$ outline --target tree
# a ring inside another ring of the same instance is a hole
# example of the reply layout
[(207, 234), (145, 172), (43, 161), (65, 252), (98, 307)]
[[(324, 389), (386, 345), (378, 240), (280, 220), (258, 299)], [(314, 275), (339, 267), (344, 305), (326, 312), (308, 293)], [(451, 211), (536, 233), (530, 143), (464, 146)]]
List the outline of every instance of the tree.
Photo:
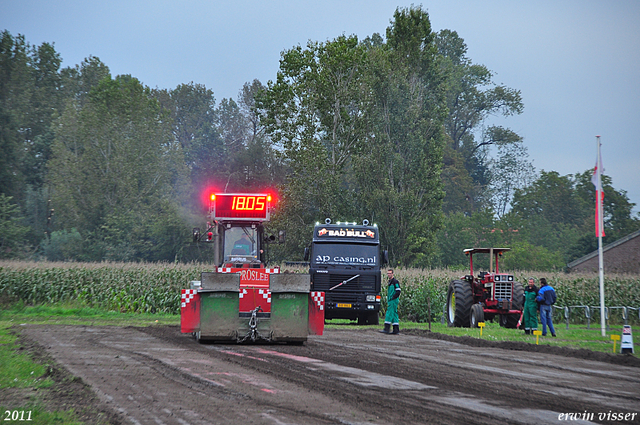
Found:
[(555, 171), (547, 172), (543, 170), (537, 180), (523, 189), (516, 189), (513, 197), (512, 210), (505, 218), (507, 222), (513, 223), (513, 228), (520, 228), (526, 236), (528, 242), (533, 245), (542, 246), (552, 251), (565, 252), (567, 247), (573, 244), (580, 236), (583, 231), (588, 215), (584, 202), (575, 192), (575, 182), (572, 175), (561, 176)]
[(0, 173), (0, 191), (14, 195), (16, 200), (22, 203), (26, 184), (38, 189), (42, 187), (44, 179), (44, 166), (50, 155), (50, 147), (53, 137), (50, 127), (55, 109), (59, 108), (61, 100), (59, 91), (60, 83), (59, 68), (62, 60), (51, 44), (45, 42), (36, 48), (26, 42), (24, 36), (20, 35), (14, 38), (8, 31), (2, 31), (0, 45), (0, 120), (2, 127), (0, 134), (0, 145), (6, 159)]
[[(464, 148), (465, 136), (470, 135), (489, 116), (496, 113), (500, 113), (505, 116), (521, 113), (523, 108), (520, 91), (496, 84), (492, 80), (494, 74), (483, 65), (472, 64), (470, 59), (466, 57), (467, 48), (463, 39), (458, 36), (457, 32), (449, 30), (442, 30), (436, 37), (435, 41), (442, 58), (441, 65), (447, 77), (447, 104), (449, 111), (445, 124), (446, 132), (451, 138), (455, 150), (460, 150)], [(478, 142), (468, 141), (472, 143), (469, 147), (469, 156), (483, 144), (499, 143), (503, 138), (504, 134), (499, 131), (489, 131), (486, 137)]]
[(436, 59), (436, 48), (428, 14), (419, 8), (412, 7), (407, 9), (397, 9), (392, 24), (387, 30), (387, 43), (383, 48), (371, 50), (367, 67), (371, 70), (371, 88), (374, 98), (371, 112), (373, 133), (353, 161), (359, 188), (359, 201), (367, 215), (379, 224), (382, 241), (388, 248), (392, 263), (406, 265), (427, 265), (435, 255), (435, 233), (441, 223), (442, 193), (440, 175), (442, 160), (443, 136), (441, 131), (445, 110), (442, 82)]
[[(633, 209), (636, 204), (629, 201), (626, 190), (617, 190), (613, 186), (611, 177), (603, 174), (601, 178), (602, 187), (604, 194), (603, 206), (605, 227), (609, 240), (614, 241), (635, 231), (640, 227), (640, 215), (633, 216)], [(580, 173), (575, 174), (576, 189), (577, 195), (583, 202), (587, 209), (588, 223), (588, 227), (594, 227), (595, 219), (595, 187), (592, 183), (593, 168)]]
[[(109, 258), (126, 260), (137, 259), (170, 259), (165, 242), (157, 237), (164, 232), (152, 231), (156, 227), (176, 220), (177, 211), (174, 206), (175, 192), (174, 182), (179, 181), (184, 162), (180, 146), (172, 136), (167, 119), (151, 92), (136, 79), (129, 76), (120, 76), (115, 79), (105, 78), (89, 94), (87, 103), (80, 109), (77, 104), (69, 104), (57, 124), (54, 152), (49, 168), (58, 225), (64, 229), (76, 228), (94, 247), (93, 259)], [(141, 249), (141, 242), (152, 249)], [(160, 252), (164, 252), (163, 256), (155, 256)]]
[(475, 182), (467, 170), (464, 160), (461, 155), (454, 151), (450, 142), (445, 142), (443, 149), (443, 161), (441, 177), (445, 194), (443, 201), (443, 213), (446, 215), (454, 214), (458, 212), (469, 214), (477, 210), (475, 203), (479, 196), (473, 194), (480, 193), (479, 184)]
[(20, 196), (24, 187), (25, 176), (20, 165), (24, 159), (22, 140), (20, 133), (29, 105), (28, 101), (31, 96), (33, 82), (30, 77), (29, 61), (30, 47), (23, 36), (19, 35), (15, 38), (7, 31), (2, 31), (0, 42), (0, 152), (0, 192), (9, 196)]
[(89, 56), (83, 60), (80, 64), (73, 67), (68, 67), (61, 70), (60, 75), (61, 80), (60, 87), (61, 96), (64, 101), (71, 100), (76, 101), (79, 107), (83, 107), (87, 101), (89, 92), (95, 87), (105, 78), (112, 78), (108, 66), (101, 62), (99, 58), (93, 56)]
[(12, 196), (24, 215), (22, 219), (31, 230), (25, 233), (24, 245), (37, 246), (44, 235), (43, 229), (46, 215), (47, 190), (44, 186), (46, 165), (50, 157), (54, 134), (51, 124), (63, 102), (59, 69), (61, 62), (60, 56), (55, 50), (53, 44), (43, 43), (39, 46), (31, 46), (22, 35), (14, 37), (7, 31), (3, 31), (0, 36), (0, 152), (0, 192)]
[(29, 231), (28, 227), (21, 225), (21, 216), (18, 205), (12, 203), (12, 197), (8, 196), (0, 192), (0, 258), (19, 258), (24, 255), (25, 249), (23, 241), (26, 235)]
[(272, 142), (266, 133), (266, 129), (260, 120), (261, 112), (256, 105), (256, 97), (267, 88), (257, 79), (250, 84), (246, 82), (239, 94), (238, 104), (248, 126), (247, 133), (246, 147), (244, 151), (238, 158), (238, 164), (242, 167), (245, 178), (243, 183), (247, 189), (257, 190), (275, 189), (277, 185), (284, 183), (284, 169), (280, 157), (274, 147)]
[(561, 270), (565, 267), (566, 263), (561, 253), (556, 251), (552, 251), (542, 246), (532, 245), (525, 241), (516, 241), (510, 245), (511, 251), (505, 254), (500, 267), (505, 270), (550, 271), (554, 271)]
[(504, 216), (507, 212), (516, 189), (522, 189), (530, 185), (533, 181), (535, 177), (535, 173), (533, 165), (527, 161), (528, 154), (527, 149), (523, 144), (521, 140), (510, 143), (498, 145), (497, 159), (493, 161), (489, 169), (490, 175), (490, 188), (488, 198), (497, 216), (500, 217)]
[(334, 40), (323, 43), (309, 42), (305, 50), (300, 45), (283, 53), (276, 81), (268, 83), (267, 89), (261, 92), (256, 101), (256, 109), (262, 112), (261, 121), (265, 127), (268, 137), (282, 150), (289, 173), (286, 183), (281, 189), (279, 210), (275, 222), (288, 232), (289, 255), (299, 254), (309, 240), (301, 235), (310, 236), (312, 223), (327, 217), (347, 217), (352, 214), (353, 188), (346, 177), (352, 155), (358, 144), (364, 141), (363, 134), (368, 119), (365, 113), (367, 91), (363, 89), (364, 47), (359, 45), (356, 37), (341, 36)]
[(213, 91), (200, 84), (182, 84), (171, 90), (158, 90), (151, 92), (158, 100), (163, 110), (168, 116), (173, 139), (178, 143), (182, 152), (188, 174), (188, 183), (180, 200), (187, 210), (198, 215), (202, 214), (204, 207), (202, 193), (211, 186), (213, 181), (222, 180), (226, 167), (222, 140), (216, 126), (216, 116), (215, 99)]
[(444, 219), (442, 228), (437, 233), (438, 259), (437, 264), (442, 267), (461, 266), (468, 267), (468, 260), (465, 256), (462, 250), (475, 247), (496, 246), (497, 241), (492, 239), (497, 235), (493, 231), (496, 227), (495, 216), (488, 210), (476, 212), (472, 215), (465, 214), (460, 212), (448, 214)]
[[(606, 175), (601, 175), (602, 187), (605, 194), (603, 202), (605, 236), (602, 240), (604, 244), (613, 242), (635, 231), (640, 229), (640, 215), (633, 216), (634, 203), (630, 202), (624, 190), (617, 190), (613, 187), (611, 178)], [(567, 258), (568, 262), (594, 251), (598, 248), (598, 240), (595, 234), (595, 188), (591, 181), (593, 168), (575, 175), (576, 187), (576, 193), (585, 206), (585, 214), (587, 218), (582, 235), (568, 250)]]
[[(444, 125), (451, 149), (446, 152), (444, 175), (461, 175), (459, 170), (447, 170), (447, 166), (463, 163), (474, 184), (470, 185), (462, 178), (444, 180), (447, 197), (452, 193), (459, 200), (455, 202), (451, 199), (445, 199), (446, 211), (465, 211), (469, 212), (485, 203), (484, 190), (489, 184), (490, 177), (483, 157), (486, 153), (482, 148), (495, 145), (499, 146), (521, 141), (520, 137), (512, 131), (499, 126), (488, 126), (477, 138), (476, 133), (482, 128), (488, 117), (497, 114), (508, 116), (521, 113), (523, 108), (520, 91), (493, 83), (494, 74), (483, 65), (473, 64), (467, 56), (467, 46), (454, 30), (442, 30), (437, 35), (435, 40), (440, 57), (440, 67), (446, 78), (446, 97), (448, 112)], [(458, 192), (465, 193), (464, 199), (468, 202), (462, 202)]]
[(436, 61), (436, 50), (427, 13), (418, 8), (397, 9), (392, 24), (387, 30), (387, 44), (376, 34), (360, 44), (355, 36), (342, 36), (325, 43), (309, 42), (304, 49), (300, 46), (284, 52), (276, 82), (271, 82), (260, 97), (258, 106), (264, 113), (262, 118), (270, 138), (281, 147), (290, 172), (283, 193), (278, 219), (296, 239), (290, 246), (290, 253), (302, 252), (310, 237), (312, 223), (327, 217), (349, 220), (365, 217), (380, 225), (382, 241), (388, 247), (393, 264), (425, 264), (433, 254), (434, 234), (440, 223), (442, 195), (440, 177), (442, 157), (442, 122), (445, 110), (442, 83)]

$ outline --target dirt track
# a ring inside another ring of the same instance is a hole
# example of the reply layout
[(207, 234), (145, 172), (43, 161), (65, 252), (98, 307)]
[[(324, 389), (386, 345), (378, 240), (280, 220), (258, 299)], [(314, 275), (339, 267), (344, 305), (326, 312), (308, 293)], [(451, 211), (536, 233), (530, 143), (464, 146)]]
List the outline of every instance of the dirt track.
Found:
[[(533, 424), (566, 423), (558, 417), (564, 413), (593, 414), (592, 423), (640, 423), (639, 415), (620, 421), (599, 420), (598, 414), (617, 413), (640, 413), (640, 368), (636, 358), (621, 361), (625, 364), (614, 364), (621, 356), (596, 356), (600, 361), (577, 358), (586, 356), (560, 349), (553, 353), (521, 351), (522, 347), (476, 347), (418, 332), (396, 336), (383, 335), (373, 330), (327, 330), (324, 336), (310, 338), (305, 346), (273, 345), (199, 344), (175, 327), (160, 326), (144, 328), (46, 326), (24, 326), (22, 336), (38, 343), (60, 364), (93, 388), (104, 406), (117, 413), (117, 422), (139, 424), (427, 424)], [(574, 420), (570, 423), (590, 423)]]

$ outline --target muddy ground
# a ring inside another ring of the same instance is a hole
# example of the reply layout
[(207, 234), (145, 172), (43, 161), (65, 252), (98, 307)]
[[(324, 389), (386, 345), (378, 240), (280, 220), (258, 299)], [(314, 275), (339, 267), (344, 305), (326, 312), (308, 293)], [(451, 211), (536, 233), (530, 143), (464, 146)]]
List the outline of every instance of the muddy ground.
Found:
[[(374, 330), (326, 330), (324, 336), (311, 336), (304, 346), (275, 345), (200, 344), (174, 326), (134, 328), (75, 326), (23, 326), (18, 328), (23, 346), (37, 357), (52, 365), (48, 372), (58, 383), (56, 392), (46, 394), (46, 403), (75, 408), (86, 423), (99, 424), (497, 424), (541, 424), (570, 422), (575, 423), (640, 423), (640, 358), (522, 343), (502, 343), (463, 337), (453, 337), (415, 330), (396, 335), (383, 335)], [(0, 404), (20, 403), (28, 394), (2, 390)], [(560, 416), (571, 413), (579, 416)]]

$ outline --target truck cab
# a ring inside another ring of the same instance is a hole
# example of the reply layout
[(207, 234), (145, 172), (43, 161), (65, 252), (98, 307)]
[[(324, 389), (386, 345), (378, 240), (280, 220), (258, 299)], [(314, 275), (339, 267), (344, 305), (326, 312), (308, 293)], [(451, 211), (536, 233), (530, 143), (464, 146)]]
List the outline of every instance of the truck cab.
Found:
[(386, 251), (381, 252), (378, 227), (364, 220), (362, 224), (343, 222), (332, 224), (330, 219), (326, 219), (324, 224), (317, 223), (314, 227), (313, 239), (309, 248), (305, 249), (305, 260), (309, 262), (312, 291), (321, 291), (325, 293), (325, 320), (342, 319), (357, 320), (359, 324), (378, 324), (381, 298), (381, 268), (386, 262)]

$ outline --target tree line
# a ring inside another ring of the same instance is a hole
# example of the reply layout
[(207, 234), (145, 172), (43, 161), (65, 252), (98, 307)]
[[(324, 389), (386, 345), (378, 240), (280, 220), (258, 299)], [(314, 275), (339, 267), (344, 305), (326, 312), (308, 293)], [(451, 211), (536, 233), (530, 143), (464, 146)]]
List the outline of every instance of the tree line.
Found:
[[(379, 226), (381, 239), (394, 265), (423, 267), (456, 266), (466, 263), (461, 249), (477, 246), (508, 246), (514, 251), (504, 260), (521, 269), (556, 269), (596, 248), (593, 232), (595, 194), (589, 170), (564, 177), (553, 171), (535, 171), (522, 138), (511, 129), (490, 124), (490, 116), (520, 114), (524, 106), (520, 91), (494, 83), (493, 72), (469, 59), (464, 40), (453, 30), (432, 31), (428, 14), (418, 6), (396, 10), (384, 36), (376, 33), (363, 39), (342, 35), (324, 42), (311, 41), (282, 52), (276, 79), (263, 84), (256, 79), (240, 88), (237, 98), (216, 101), (213, 90), (195, 82), (182, 84), (174, 89), (151, 89), (131, 75), (112, 76), (107, 65), (91, 55), (78, 65), (61, 69), (62, 60), (52, 44), (30, 45), (23, 35), (0, 34), (0, 257), (87, 261), (187, 261), (191, 229), (204, 223), (210, 191), (274, 191), (278, 195), (270, 230), (286, 230), (286, 243), (271, 246), (269, 256), (272, 261), (299, 260), (311, 237), (313, 223), (329, 217), (336, 221), (360, 221), (365, 218)], [(604, 175), (606, 240), (612, 241), (640, 228), (625, 191), (614, 189), (609, 178)]]

